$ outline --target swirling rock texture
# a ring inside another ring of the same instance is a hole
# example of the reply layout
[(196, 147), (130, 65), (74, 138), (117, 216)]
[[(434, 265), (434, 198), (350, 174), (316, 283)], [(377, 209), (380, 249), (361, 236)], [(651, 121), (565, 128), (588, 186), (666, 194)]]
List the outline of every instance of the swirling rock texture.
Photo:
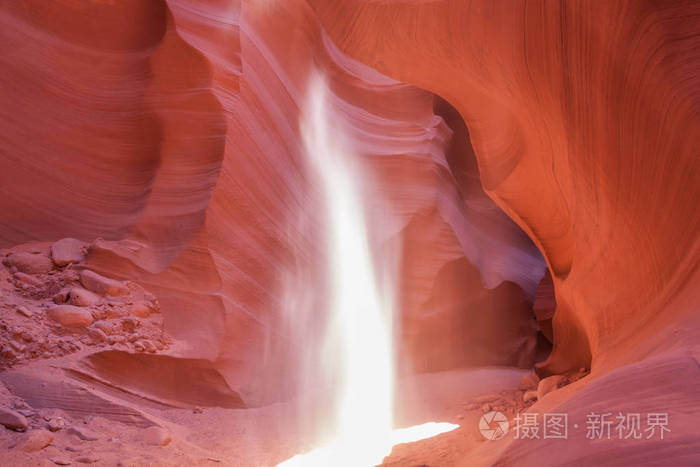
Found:
[[(145, 1), (31, 0), (0, 5), (1, 212), (0, 247), (18, 250), (17, 244), (73, 237), (91, 243), (86, 260), (78, 265), (115, 279), (134, 281), (158, 298), (165, 331), (175, 340), (163, 356), (126, 353), (130, 348), (77, 353), (83, 360), (67, 364), (75, 378), (179, 408), (199, 402), (200, 385), (185, 382), (196, 377), (226, 406), (267, 404), (293, 395), (295, 336), (284, 323), (286, 281), (306, 259), (320, 256), (314, 192), (304, 172), (299, 122), (309, 75), (315, 67), (326, 73), (334, 107), (345, 122), (348, 136), (388, 205), (393, 227), (386, 245), (401, 245), (403, 260), (399, 275), (404, 367), (416, 372), (476, 364), (532, 365), (537, 327), (531, 302), (554, 352), (537, 370), (543, 376), (592, 368), (591, 375), (545, 397), (531, 410), (562, 408), (581, 415), (597, 400), (601, 410), (669, 411), (677, 433), (665, 453), (690, 456), (697, 447), (689, 427), (697, 407), (697, 327), (699, 161), (697, 4), (653, 5), (637, 2), (561, 3), (441, 1), (297, 0), (282, 1), (190, 0)], [(512, 442), (468, 454), (471, 462), (538, 463), (541, 445)], [(550, 458), (553, 463), (593, 461), (613, 444), (590, 451), (585, 441)], [(11, 271), (22, 300), (48, 299), (34, 294), (22, 271)], [(622, 401), (613, 396), (626, 377), (637, 390)], [(636, 455), (647, 460), (655, 444), (633, 444)], [(647, 381), (649, 374), (680, 375), (685, 385), (663, 378)], [(183, 384), (182, 394), (162, 387)], [(177, 375), (167, 383), (164, 368)]]
[[(479, 163), (482, 182), (488, 193), (531, 237), (542, 250), (554, 275), (558, 307), (555, 331), (567, 345), (557, 345), (548, 366), (552, 370), (587, 364), (591, 356), (604, 356), (624, 334), (613, 330), (637, 327), (692, 284), (698, 257), (697, 175), (696, 116), (698, 86), (693, 22), (698, 10), (682, 4), (657, 9), (629, 3), (610, 5), (599, 11), (574, 2), (564, 5), (519, 5), (508, 11), (474, 2), (466, 6), (459, 2), (332, 2), (312, 1), (326, 30), (344, 51), (393, 77), (434, 91), (452, 103), (467, 123)], [(642, 44), (629, 53), (628, 43)], [(390, 22), (411, 27), (387, 27)]]
[[(700, 10), (697, 3), (652, 4), (635, 2), (510, 2), (508, 8), (489, 2), (392, 2), (311, 0), (312, 5), (329, 35), (343, 51), (393, 78), (429, 90), (447, 99), (459, 112), (468, 126), (485, 191), (524, 229), (542, 251), (552, 273), (557, 306), (553, 321), (554, 351), (539, 370), (544, 375), (592, 365), (593, 377), (639, 379), (639, 368), (662, 364), (651, 355), (667, 354), (669, 368), (687, 362), (680, 376), (697, 382), (698, 291), (700, 163), (698, 158), (700, 69), (697, 28)], [(684, 455), (693, 424), (676, 405), (698, 412), (697, 404), (689, 402), (698, 393), (677, 386), (653, 391), (667, 391), (663, 399), (655, 399), (650, 381), (627, 391), (628, 402), (610, 400), (610, 409), (650, 406), (675, 412), (679, 434), (671, 454)], [(609, 385), (593, 384), (584, 390), (603, 402), (612, 395)], [(505, 463), (527, 460), (522, 442), (500, 460)], [(573, 450), (557, 459), (559, 463), (584, 459), (582, 451)], [(602, 450), (584, 454), (587, 462), (604, 458)], [(646, 446), (635, 455), (646, 456), (653, 448)], [(618, 368), (646, 357), (645, 363)]]
[[(294, 231), (295, 219), (313, 207), (304, 173), (298, 124), (308, 76), (314, 66), (325, 70), (334, 93), (334, 104), (345, 119), (356, 150), (368, 160), (384, 198), (390, 199), (397, 237), (408, 253), (401, 275), (407, 344), (420, 361), (434, 342), (430, 325), (453, 331), (452, 339), (463, 342), (427, 359), (442, 363), (413, 363), (420, 368), (452, 367), (469, 359), (469, 339), (460, 339), (480, 318), (497, 321), (498, 313), (514, 324), (515, 342), (497, 354), (482, 350), (478, 363), (531, 363), (535, 330), (529, 309), (544, 262), (527, 238), (483, 193), (464, 124), (451, 106), (428, 92), (394, 81), (343, 55), (324, 34), (304, 1), (272, 5), (258, 2), (133, 2), (24, 3), (6, 6), (2, 16), (7, 49), (3, 81), (12, 91), (3, 94), (8, 119), (2, 171), (6, 190), (2, 239), (5, 246), (36, 239), (49, 240), (68, 235), (93, 242), (88, 261), (89, 267), (107, 275), (138, 280), (157, 295), (165, 315), (165, 328), (182, 343), (180, 355), (214, 361), (231, 386), (254, 399), (262, 397), (263, 375), (281, 373), (280, 362), (269, 355), (270, 339), (290, 339), (274, 327), (280, 307), (280, 280), (292, 255), (320, 254), (309, 237)], [(469, 293), (455, 281), (440, 285), (439, 273), (449, 262), (461, 260), (472, 270)], [(449, 289), (430, 299), (436, 286)], [(476, 304), (465, 319), (465, 302)], [(26, 125), (31, 121), (38, 129), (32, 133)], [(509, 280), (508, 292), (498, 286)], [(54, 18), (70, 18), (58, 25)], [(100, 40), (90, 39), (99, 29)]]

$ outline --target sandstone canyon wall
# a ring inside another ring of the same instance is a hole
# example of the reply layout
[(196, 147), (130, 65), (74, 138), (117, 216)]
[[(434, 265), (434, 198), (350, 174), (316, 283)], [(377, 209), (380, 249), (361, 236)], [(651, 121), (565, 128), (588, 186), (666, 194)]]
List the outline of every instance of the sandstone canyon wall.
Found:
[[(697, 423), (700, 377), (699, 252), (700, 146), (700, 7), (697, 2), (577, 1), (496, 2), (461, 0), (179, 0), (155, 1), (27, 0), (0, 4), (0, 254), (10, 267), (9, 252), (36, 252), (48, 265), (42, 290), (31, 288), (37, 277), (0, 267), (2, 299), (23, 294), (44, 301), (82, 299), (60, 291), (59, 280), (79, 275), (81, 267), (138, 283), (116, 308), (126, 308), (133, 294), (157, 298), (168, 335), (158, 355), (128, 352), (117, 346), (87, 356), (73, 372), (176, 405), (257, 406), (289, 397), (295, 388), (297, 350), (305, 344), (287, 327), (289, 282), (315, 293), (313, 281), (304, 283), (304, 268), (321, 254), (317, 200), (304, 169), (299, 124), (309, 73), (318, 68), (327, 76), (333, 109), (340, 115), (360, 161), (368, 167), (391, 230), (384, 243), (404, 252), (399, 274), (403, 364), (408, 370), (424, 371), (483, 364), (531, 365), (537, 322), (554, 347), (551, 357), (537, 368), (541, 376), (591, 369), (591, 374), (543, 397), (527, 410), (564, 412), (581, 421), (589, 411), (669, 412), (674, 435), (667, 444), (587, 442), (582, 431), (572, 432), (566, 449), (557, 449), (553, 441), (481, 443), (462, 462), (488, 465), (541, 464), (543, 451), (551, 465), (600, 463), (622, 454), (629, 464), (697, 459)], [(47, 256), (49, 242), (72, 236), (90, 245), (86, 263), (54, 270)], [(22, 379), (15, 390), (33, 386)]]
[[(299, 117), (310, 71), (318, 67), (328, 76), (334, 106), (343, 117), (354, 145), (376, 180), (379, 193), (389, 201), (394, 230), (386, 244), (403, 244), (404, 260), (400, 275), (404, 346), (412, 369), (439, 369), (468, 364), (532, 364), (535, 327), (530, 305), (545, 266), (539, 253), (524, 233), (484, 194), (469, 138), (482, 142), (480, 128), (467, 127), (453, 106), (430, 92), (384, 76), (342, 52), (326, 34), (308, 4), (300, 0), (280, 2), (236, 1), (36, 1), (4, 3), (0, 12), (3, 54), (0, 75), (3, 123), (0, 176), (3, 188), (0, 246), (73, 237), (92, 243), (87, 267), (112, 277), (136, 279), (159, 298), (165, 328), (177, 341), (168, 353), (191, 361), (210, 362), (249, 405), (289, 396), (282, 388), (294, 378), (294, 368), (284, 356), (295, 344), (280, 323), (284, 280), (300, 258), (317, 256), (313, 196), (302, 165)], [(113, 373), (124, 355), (91, 360), (91, 366), (128, 386), (122, 375)], [(490, 190), (495, 186), (493, 176), (480, 160), (482, 181)], [(298, 230), (300, 216), (311, 222), (311, 230)], [(437, 92), (467, 116), (449, 93)], [(493, 144), (511, 144), (512, 136), (503, 128), (504, 139)], [(526, 184), (533, 190), (546, 190), (538, 181)], [(418, 80), (414, 81), (428, 90), (443, 91)], [(485, 334), (502, 337), (497, 343), (484, 338)], [(561, 203), (542, 196), (538, 202)], [(498, 164), (515, 164), (510, 157)]]
[[(675, 421), (675, 440), (634, 444), (588, 442), (581, 430), (571, 432), (564, 450), (554, 442), (518, 440), (478, 450), (455, 465), (534, 465), (542, 463), (545, 451), (551, 465), (581, 465), (627, 463), (697, 463), (697, 431), (700, 325), (698, 307), (700, 244), (700, 143), (700, 44), (697, 32), (700, 10), (698, 2), (509, 2), (507, 9), (497, 2), (447, 0), (438, 2), (310, 0), (324, 28), (343, 52), (393, 78), (436, 93), (458, 109), (469, 131), (485, 191), (533, 240), (543, 254), (551, 272), (557, 302), (553, 320), (553, 353), (537, 370), (543, 375), (560, 373), (591, 365), (591, 375), (530, 407), (530, 413), (560, 412), (581, 421), (587, 413), (662, 412)], [(540, 300), (539, 316), (548, 306)]]
[(558, 309), (554, 319), (554, 352), (544, 371), (559, 372), (612, 358), (617, 345), (661, 314), (670, 322), (694, 311), (687, 301), (697, 288), (699, 248), (698, 99), (700, 87), (697, 27), (700, 9), (695, 2), (650, 3), (644, 2), (512, 2), (507, 9), (490, 2), (467, 1), (415, 2), (332, 1), (312, 0), (312, 4), (326, 30), (343, 51), (393, 78), (437, 93), (459, 110), (469, 130), (485, 190), (532, 238), (544, 255), (553, 274)]

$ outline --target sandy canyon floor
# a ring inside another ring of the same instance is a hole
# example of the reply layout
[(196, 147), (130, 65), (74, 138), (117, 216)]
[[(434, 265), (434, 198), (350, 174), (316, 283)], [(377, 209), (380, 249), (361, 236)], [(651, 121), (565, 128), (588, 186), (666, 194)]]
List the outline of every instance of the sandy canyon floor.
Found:
[[(81, 266), (87, 245), (76, 241), (61, 241), (50, 244), (28, 244), (2, 252), (0, 319), (0, 425), (0, 465), (15, 466), (78, 465), (133, 466), (227, 465), (232, 466), (270, 466), (319, 446), (310, 420), (323, 415), (323, 406), (302, 410), (298, 400), (251, 408), (226, 385), (220, 374), (204, 362), (177, 356), (180, 343), (167, 334), (157, 298), (135, 281), (108, 278)], [(531, 371), (505, 367), (475, 368), (410, 376), (399, 380), (395, 426), (404, 427), (430, 422), (448, 422), (460, 425), (458, 429), (423, 441), (395, 446), (383, 465), (398, 466), (525, 465), (620, 465), (638, 462), (665, 465), (672, 459), (678, 465), (698, 465), (696, 417), (698, 399), (697, 319), (693, 314), (673, 329), (673, 339), (664, 331), (638, 337), (652, 346), (644, 358), (619, 363), (597, 374), (584, 370), (540, 379)], [(515, 440), (516, 430), (510, 429), (502, 439), (488, 440), (481, 431), (482, 416), (493, 411), (502, 412), (513, 427), (519, 414), (567, 413), (569, 434), (565, 439), (547, 439), (542, 436)], [(648, 432), (649, 419), (642, 418), (644, 437), (616, 437), (619, 426), (610, 427), (610, 436), (591, 436), (587, 421), (592, 413), (665, 415), (667, 432)], [(542, 449), (550, 453), (544, 460)]]
[[(252, 409), (197, 408), (193, 410), (168, 407), (69, 377), (61, 367), (70, 364), (77, 354), (67, 358), (35, 363), (0, 375), (0, 379), (6, 386), (2, 388), (2, 403), (25, 416), (29, 425), (24, 432), (4, 429), (0, 434), (2, 465), (40, 466), (92, 464), (110, 466), (166, 466), (189, 465), (262, 466), (274, 465), (298, 453), (314, 447), (301, 429), (294, 402)], [(500, 442), (486, 440), (477, 428), (484, 405), (500, 404), (510, 416), (524, 405), (515, 403), (524, 391), (518, 390), (518, 383), (525, 371), (505, 368), (483, 368), (425, 375), (404, 381), (404, 385), (411, 388), (410, 394), (404, 394), (401, 405), (412, 408), (400, 410), (398, 425), (404, 426), (432, 421), (447, 421), (461, 425), (457, 430), (424, 441), (396, 446), (384, 464), (393, 466), (440, 465), (455, 465), (468, 457), (470, 451), (483, 444)], [(7, 389), (21, 381), (25, 385), (15, 393)]]
[[(51, 244), (27, 244), (3, 251), (3, 265), (0, 271), (0, 334), (2, 338), (0, 382), (0, 422), (6, 426), (0, 431), (1, 465), (25, 466), (86, 464), (131, 466), (200, 465), (258, 466), (275, 464), (314, 447), (315, 439), (308, 428), (310, 414), (304, 412), (294, 400), (258, 408), (238, 408), (243, 402), (221, 392), (213, 394), (224, 408), (213, 407), (207, 392), (222, 384), (210, 372), (186, 373), (188, 381), (174, 375), (186, 369), (188, 360), (168, 359), (178, 345), (163, 329), (163, 319), (157, 298), (134, 281), (114, 280), (80, 267), (88, 245), (69, 239)], [(386, 465), (451, 465), (468, 455), (469, 450), (487, 441), (477, 430), (480, 414), (493, 408), (513, 416), (535, 401), (522, 402), (525, 389), (518, 387), (525, 371), (507, 368), (485, 368), (412, 376), (401, 381), (396, 424), (402, 427), (433, 421), (460, 423), (460, 429), (426, 441), (396, 446)], [(208, 381), (204, 386), (196, 386), (199, 377)]]

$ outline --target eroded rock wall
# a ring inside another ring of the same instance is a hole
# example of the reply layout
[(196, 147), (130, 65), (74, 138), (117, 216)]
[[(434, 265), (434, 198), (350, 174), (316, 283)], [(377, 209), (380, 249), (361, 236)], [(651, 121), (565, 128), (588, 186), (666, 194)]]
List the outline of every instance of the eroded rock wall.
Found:
[[(341, 113), (359, 157), (370, 167), (381, 197), (388, 199), (394, 230), (387, 243), (408, 245), (401, 270), (401, 309), (406, 339), (422, 349), (440, 336), (422, 329), (452, 329), (451, 344), (430, 357), (436, 364), (406, 364), (424, 369), (469, 364), (471, 317), (508, 310), (517, 338), (505, 338), (495, 361), (480, 348), (479, 363), (522, 363), (521, 354), (532, 352), (520, 339), (531, 340), (534, 330), (528, 307), (545, 266), (536, 248), (482, 191), (466, 127), (455, 109), (431, 93), (385, 76), (344, 54), (322, 30), (313, 10), (302, 0), (284, 2), (171, 0), (166, 2), (56, 3), (33, 1), (3, 6), (1, 14), (4, 53), (1, 77), (6, 127), (0, 169), (5, 195), (0, 240), (6, 247), (29, 240), (52, 240), (67, 236), (93, 242), (88, 258), (89, 267), (110, 277), (138, 280), (159, 298), (167, 331), (178, 341), (171, 352), (176, 356), (212, 361), (230, 385), (250, 401), (262, 402), (281, 397), (272, 377), (286, 382), (294, 373), (276, 353), (274, 342), (291, 338), (278, 326), (285, 278), (299, 257), (321, 254), (314, 239), (319, 226), (297, 230), (300, 215), (312, 219), (315, 208), (302, 162), (299, 120), (310, 72), (317, 67), (327, 75), (335, 108)], [(440, 285), (445, 268), (455, 261), (472, 271), (465, 288), (456, 277)]]
[(633, 360), (649, 350), (647, 346), (619, 348), (634, 333), (645, 333), (644, 325), (667, 325), (697, 311), (685, 300), (676, 299), (697, 288), (700, 177), (698, 102), (700, 87), (700, 58), (696, 31), (700, 8), (693, 2), (657, 4), (634, 2), (511, 2), (507, 8), (492, 2), (449, 0), (437, 2), (310, 1), (325, 29), (343, 51), (393, 78), (435, 92), (453, 105), (467, 123), (485, 191), (525, 230), (542, 251), (553, 274), (557, 307), (553, 322), (554, 352), (542, 372), (561, 372), (583, 366)]

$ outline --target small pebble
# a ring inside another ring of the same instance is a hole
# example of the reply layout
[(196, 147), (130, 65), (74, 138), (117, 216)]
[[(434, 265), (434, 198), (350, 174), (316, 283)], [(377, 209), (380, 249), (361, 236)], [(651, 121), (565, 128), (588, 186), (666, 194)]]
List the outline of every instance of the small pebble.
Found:
[(50, 431), (55, 432), (65, 428), (65, 422), (62, 417), (57, 417), (49, 420), (48, 427)]
[(75, 435), (82, 440), (87, 441), (94, 441), (100, 439), (97, 435), (88, 429), (78, 426), (72, 426), (68, 431), (68, 433)]
[(60, 465), (71, 465), (71, 461), (65, 458), (53, 458), (49, 459), (55, 464)]
[(25, 316), (26, 317), (31, 318), (32, 316), (32, 312), (24, 306), (18, 306), (16, 309), (17, 312)]
[(54, 438), (50, 432), (42, 429), (38, 429), (36, 430), (32, 430), (26, 433), (23, 440), (20, 443), (20, 449), (25, 452), (36, 452), (42, 450), (52, 442)]
[(157, 426), (153, 426), (146, 428), (143, 432), (143, 440), (146, 444), (154, 446), (165, 446), (171, 442), (172, 438), (168, 432), (168, 431), (161, 427)]

